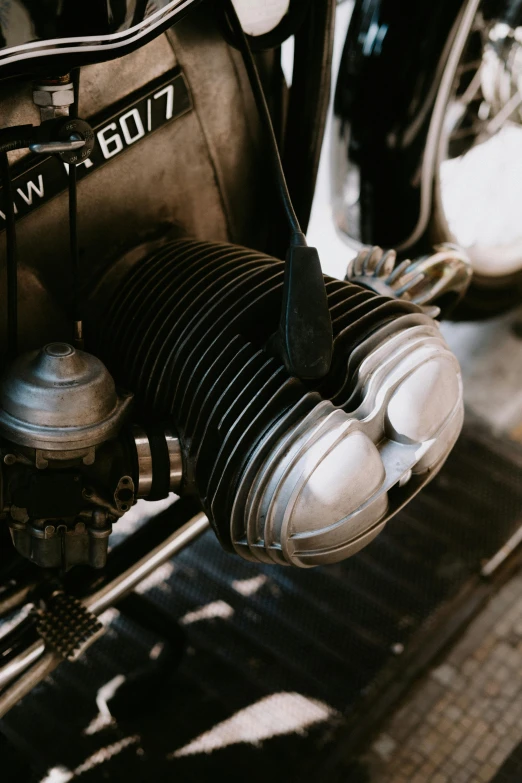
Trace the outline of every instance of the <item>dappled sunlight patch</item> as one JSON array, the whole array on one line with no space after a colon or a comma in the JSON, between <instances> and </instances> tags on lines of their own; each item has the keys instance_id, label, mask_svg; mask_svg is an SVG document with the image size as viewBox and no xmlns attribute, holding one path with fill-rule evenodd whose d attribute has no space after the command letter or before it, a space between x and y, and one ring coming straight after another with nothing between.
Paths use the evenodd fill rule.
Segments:
<instances>
[{"instance_id":1,"label":"dappled sunlight patch","mask_svg":"<svg viewBox=\"0 0 522 783\"><path fill-rule=\"evenodd\" d=\"M97 693L96 702L99 712L91 722L84 730L84 735L92 735L113 724L114 720L108 706L108 701L113 697L120 686L124 683L126 679L124 675L121 674L116 676L101 687Z\"/></svg>"},{"instance_id":2,"label":"dappled sunlight patch","mask_svg":"<svg viewBox=\"0 0 522 783\"><path fill-rule=\"evenodd\" d=\"M261 589L267 583L267 576L263 574L259 574L258 576L246 579L235 580L232 582L232 586L237 592L246 597L253 595Z\"/></svg>"},{"instance_id":3,"label":"dappled sunlight patch","mask_svg":"<svg viewBox=\"0 0 522 783\"><path fill-rule=\"evenodd\" d=\"M139 735L132 735L98 750L90 756L81 764L72 771L60 766L50 769L39 783L66 783L102 764L107 762L128 747L138 743L140 739Z\"/></svg>"},{"instance_id":4,"label":"dappled sunlight patch","mask_svg":"<svg viewBox=\"0 0 522 783\"><path fill-rule=\"evenodd\" d=\"M183 747L169 754L169 758L177 758L214 751L234 744L243 743L257 745L264 740L283 735L294 733L302 734L313 725L326 721L336 715L336 711L321 701L309 698L294 692L282 692L272 694L241 710L230 718L218 724Z\"/></svg>"},{"instance_id":5,"label":"dappled sunlight patch","mask_svg":"<svg viewBox=\"0 0 522 783\"><path fill-rule=\"evenodd\" d=\"M161 566L157 568L137 586L136 591L139 594L143 594L154 588L160 588L165 587L168 581L176 569L172 562L168 561Z\"/></svg>"},{"instance_id":6,"label":"dappled sunlight patch","mask_svg":"<svg viewBox=\"0 0 522 783\"><path fill-rule=\"evenodd\" d=\"M224 619L229 619L234 613L234 609L224 601L220 600L217 600L185 614L179 621L181 625L187 625L204 620L215 619L219 618Z\"/></svg>"}]
</instances>

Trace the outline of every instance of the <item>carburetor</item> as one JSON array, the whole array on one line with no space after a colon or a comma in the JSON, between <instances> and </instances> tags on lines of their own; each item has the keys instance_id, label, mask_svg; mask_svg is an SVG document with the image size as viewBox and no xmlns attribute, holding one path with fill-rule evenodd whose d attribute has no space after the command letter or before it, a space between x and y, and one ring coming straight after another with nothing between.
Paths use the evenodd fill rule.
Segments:
<instances>
[{"instance_id":1,"label":"carburetor","mask_svg":"<svg viewBox=\"0 0 522 783\"><path fill-rule=\"evenodd\" d=\"M0 451L2 462L0 489L0 505L2 517L7 520L15 548L23 555L40 566L67 569L79 564L88 564L99 569L105 565L112 524L130 509L138 497L165 497L171 489L176 489L180 472L175 440L169 435L153 438L138 428L125 426L132 406L132 393L117 390L111 375L98 358L63 342L53 342L39 350L21 355L9 366L0 383ZM153 480L153 465L164 479L160 482ZM151 443L159 444L160 448L152 448Z\"/></svg>"}]
</instances>

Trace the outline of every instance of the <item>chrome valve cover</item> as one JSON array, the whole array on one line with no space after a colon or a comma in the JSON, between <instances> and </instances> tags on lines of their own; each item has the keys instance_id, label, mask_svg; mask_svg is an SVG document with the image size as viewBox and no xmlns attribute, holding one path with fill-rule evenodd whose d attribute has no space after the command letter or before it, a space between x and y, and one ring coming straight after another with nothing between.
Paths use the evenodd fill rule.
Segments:
<instances>
[{"instance_id":1,"label":"chrome valve cover","mask_svg":"<svg viewBox=\"0 0 522 783\"><path fill-rule=\"evenodd\" d=\"M435 474L449 453L461 429L463 418L462 380L458 363L442 337L436 322L424 316L402 316L380 329L360 345L349 363L359 362L349 412L335 407L330 401L322 401L304 418L277 440L253 478L246 465L236 496L247 493L247 503L236 502L232 513L231 530L235 550L245 558L257 561L306 567L340 561L360 550L382 530L387 520ZM250 459L250 466L256 462L256 455L266 442L265 438Z\"/></svg>"}]
</instances>

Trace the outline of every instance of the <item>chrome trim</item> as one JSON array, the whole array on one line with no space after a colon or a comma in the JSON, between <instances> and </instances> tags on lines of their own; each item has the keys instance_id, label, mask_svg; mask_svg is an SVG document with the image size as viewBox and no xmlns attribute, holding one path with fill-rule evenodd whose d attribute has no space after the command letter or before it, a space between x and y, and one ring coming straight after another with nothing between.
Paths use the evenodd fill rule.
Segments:
<instances>
[{"instance_id":1,"label":"chrome trim","mask_svg":"<svg viewBox=\"0 0 522 783\"><path fill-rule=\"evenodd\" d=\"M477 12L480 0L468 0L467 4L457 18L449 39L452 43L436 98L426 141L421 172L421 196L420 211L417 223L412 233L396 249L400 251L407 249L420 239L429 222L431 211L434 179L437 175L437 164L439 156L439 146L447 105L451 92L456 70L465 47L474 18ZM446 57L446 49L441 57Z\"/></svg>"},{"instance_id":2,"label":"chrome trim","mask_svg":"<svg viewBox=\"0 0 522 783\"><path fill-rule=\"evenodd\" d=\"M363 548L382 530L386 522L434 476L447 457L459 434L463 419L462 379L458 362L446 344L435 321L419 313L395 319L392 333L388 323L368 336L353 352L347 364L347 375L354 371L351 396L341 409L324 400L278 438L270 429L258 443L239 479L230 522L231 541L236 552L249 561L308 568L342 561Z\"/></svg>"},{"instance_id":3,"label":"chrome trim","mask_svg":"<svg viewBox=\"0 0 522 783\"><path fill-rule=\"evenodd\" d=\"M41 638L32 644L31 646L0 668L0 689L8 684L24 671L32 664L39 659L41 655L45 652L45 644Z\"/></svg>"},{"instance_id":4,"label":"chrome trim","mask_svg":"<svg viewBox=\"0 0 522 783\"><path fill-rule=\"evenodd\" d=\"M196 0L173 0L164 8L159 10L128 30L106 35L94 36L85 36L44 40L32 42L13 47L6 48L0 55L0 66L29 59L60 54L66 54L110 50L129 45L138 41L175 16Z\"/></svg>"},{"instance_id":5,"label":"chrome trim","mask_svg":"<svg viewBox=\"0 0 522 783\"><path fill-rule=\"evenodd\" d=\"M82 602L86 608L94 614L99 615L117 601L136 588L139 583L145 579L167 560L202 534L209 528L209 521L201 511L179 529L173 532L170 536L121 575L92 595L85 598Z\"/></svg>"},{"instance_id":6,"label":"chrome trim","mask_svg":"<svg viewBox=\"0 0 522 783\"><path fill-rule=\"evenodd\" d=\"M177 493L179 490L181 485L183 474L183 468L181 450L179 438L169 430L165 430L165 438L167 445L169 457L170 477L169 488L171 492Z\"/></svg>"},{"instance_id":7,"label":"chrome trim","mask_svg":"<svg viewBox=\"0 0 522 783\"><path fill-rule=\"evenodd\" d=\"M137 425L133 425L132 429L137 456L138 462L138 477L137 498L145 498L149 495L152 488L153 478L152 456L149 439L145 431Z\"/></svg>"}]
</instances>

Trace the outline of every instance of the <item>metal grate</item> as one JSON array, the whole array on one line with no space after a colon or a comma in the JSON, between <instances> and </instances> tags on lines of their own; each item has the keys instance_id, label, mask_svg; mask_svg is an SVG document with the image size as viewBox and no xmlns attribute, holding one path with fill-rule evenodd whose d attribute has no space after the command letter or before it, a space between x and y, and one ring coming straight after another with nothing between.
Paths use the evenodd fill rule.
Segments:
<instances>
[{"instance_id":1,"label":"metal grate","mask_svg":"<svg viewBox=\"0 0 522 783\"><path fill-rule=\"evenodd\" d=\"M78 664L64 664L53 677L7 716L2 726L13 747L31 759L35 780L43 780L49 769L60 766L82 780L125 780L202 780L226 770L231 779L316 780L309 769L327 758L344 716L359 708L362 698L383 668L407 650L419 630L434 621L434 611L443 607L518 528L522 510L522 448L492 437L478 422L468 419L462 436L439 476L401 513L369 547L347 562L311 571L256 566L222 551L211 532L178 556L144 595L169 618L180 620L189 640L187 653L178 671L166 660L151 664L149 655L159 638L121 615L115 617L107 633ZM97 716L96 695L101 686L122 673L127 679L109 705L118 722L86 735L85 730ZM221 747L210 754L189 752L191 740L213 730L201 747ZM251 722L263 744L243 741ZM14 779L20 779L19 760L10 749ZM281 704L301 714L280 717ZM305 723L306 703L318 719ZM274 694L287 694L282 701L267 698ZM230 718L245 709L235 724ZM305 710L296 695L306 697Z\"/></svg>"}]
</instances>

